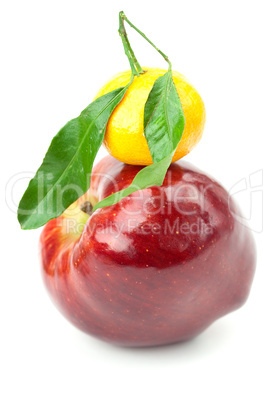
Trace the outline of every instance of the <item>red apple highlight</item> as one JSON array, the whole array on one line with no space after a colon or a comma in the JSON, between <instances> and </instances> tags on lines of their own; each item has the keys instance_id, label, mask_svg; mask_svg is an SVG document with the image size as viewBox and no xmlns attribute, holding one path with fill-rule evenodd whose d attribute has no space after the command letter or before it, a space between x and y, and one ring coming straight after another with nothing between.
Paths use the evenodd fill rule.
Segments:
<instances>
[{"instance_id":1,"label":"red apple highlight","mask_svg":"<svg viewBox=\"0 0 268 402\"><path fill-rule=\"evenodd\" d=\"M148 346L172 343L189 339L199 334L218 318L242 306L248 297L255 270L255 248L251 232L235 218L241 212L223 187L214 180L191 165L180 162L171 164L162 186L138 191L127 197L115 205L97 210L91 215L92 204L129 185L141 167L124 164L108 155L98 163L93 172L90 191L68 208L62 216L47 223L41 235L41 253L44 281L53 300L64 316L76 326L87 333L115 344L129 346Z\"/></svg>"}]
</instances>

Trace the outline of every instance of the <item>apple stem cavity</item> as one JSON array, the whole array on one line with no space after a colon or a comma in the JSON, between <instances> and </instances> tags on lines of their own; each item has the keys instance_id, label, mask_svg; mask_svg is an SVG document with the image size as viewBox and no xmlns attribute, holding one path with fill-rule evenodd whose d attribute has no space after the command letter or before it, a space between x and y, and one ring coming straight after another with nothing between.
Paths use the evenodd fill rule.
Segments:
<instances>
[{"instance_id":1,"label":"apple stem cavity","mask_svg":"<svg viewBox=\"0 0 268 402\"><path fill-rule=\"evenodd\" d=\"M91 216L91 215L93 211L93 207L90 201L85 201L80 207L81 211L82 211L90 216Z\"/></svg>"}]
</instances>

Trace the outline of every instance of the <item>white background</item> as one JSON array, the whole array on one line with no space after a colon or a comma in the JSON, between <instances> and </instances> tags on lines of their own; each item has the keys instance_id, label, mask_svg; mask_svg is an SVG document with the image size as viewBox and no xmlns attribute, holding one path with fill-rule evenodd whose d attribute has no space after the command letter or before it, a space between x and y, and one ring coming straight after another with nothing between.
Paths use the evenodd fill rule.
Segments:
<instances>
[{"instance_id":1,"label":"white background","mask_svg":"<svg viewBox=\"0 0 268 402\"><path fill-rule=\"evenodd\" d=\"M1 299L0 398L3 402L84 401L245 401L268 401L267 383L268 339L267 316L267 216L263 210L267 195L267 116L268 112L267 13L266 1L227 0L223 2L208 0L163 1L75 1L9 1L2 2L0 13L1 45L1 147L1 223L2 241L0 295ZM142 30L170 57L174 69L184 74L199 91L206 105L207 121L202 141L186 159L217 178L229 190L240 191L236 196L254 233L258 251L258 266L250 298L243 308L219 320L199 337L187 343L150 349L127 349L115 347L85 335L73 327L59 314L50 301L42 284L39 265L38 242L40 231L22 231L16 219L15 208L27 184L27 180L21 180L12 188L13 176L25 172L31 177L39 165L52 138L69 119L77 116L84 107L90 103L98 88L115 73L129 68L117 33L118 13L122 8L130 20ZM165 67L165 63L153 49L129 29L129 37L142 65ZM97 159L106 153L103 149Z\"/></svg>"}]
</instances>

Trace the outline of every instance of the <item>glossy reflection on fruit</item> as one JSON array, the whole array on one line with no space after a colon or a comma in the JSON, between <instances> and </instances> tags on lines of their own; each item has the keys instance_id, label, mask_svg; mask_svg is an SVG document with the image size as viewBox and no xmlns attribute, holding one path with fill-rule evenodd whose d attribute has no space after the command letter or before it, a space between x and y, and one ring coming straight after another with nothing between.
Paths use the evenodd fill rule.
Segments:
<instances>
[{"instance_id":1,"label":"glossy reflection on fruit","mask_svg":"<svg viewBox=\"0 0 268 402\"><path fill-rule=\"evenodd\" d=\"M192 166L185 163L173 163L169 169L163 187L155 187L134 193L116 205L98 210L91 215L90 202L95 202L130 184L140 167L124 164L108 155L95 166L90 191L69 208L62 216L49 222L41 234L41 251L44 281L53 300L65 317L83 331L107 341L126 346L147 346L165 344L181 341L196 336L218 318L240 307L247 300L255 269L255 247L250 231L238 222L236 215L241 213L220 184Z\"/></svg>"}]
</instances>

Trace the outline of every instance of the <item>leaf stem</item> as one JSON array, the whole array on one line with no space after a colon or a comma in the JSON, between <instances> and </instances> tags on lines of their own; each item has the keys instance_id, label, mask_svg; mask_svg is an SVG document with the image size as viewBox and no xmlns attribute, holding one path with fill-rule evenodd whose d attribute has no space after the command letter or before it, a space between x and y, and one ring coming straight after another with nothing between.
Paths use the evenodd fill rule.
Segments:
<instances>
[{"instance_id":1,"label":"leaf stem","mask_svg":"<svg viewBox=\"0 0 268 402\"><path fill-rule=\"evenodd\" d=\"M119 29L118 31L122 41L126 56L127 56L129 61L133 77L135 75L139 76L140 74L144 73L144 70L143 70L138 62L136 57L132 49L129 41L127 35L126 30L124 24L123 12L119 12Z\"/></svg>"},{"instance_id":2,"label":"leaf stem","mask_svg":"<svg viewBox=\"0 0 268 402\"><path fill-rule=\"evenodd\" d=\"M138 76L144 72L140 66L136 58L128 40L124 24L125 20L129 25L131 27L143 37L147 42L151 44L156 51L162 56L169 65L169 71L171 71L172 66L170 61L167 55L166 55L142 32L130 22L126 16L122 10L119 14L119 33L121 37L125 51L126 54L129 60L131 68L133 74Z\"/></svg>"}]
</instances>

